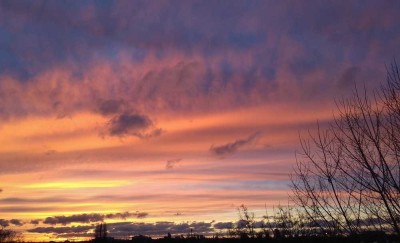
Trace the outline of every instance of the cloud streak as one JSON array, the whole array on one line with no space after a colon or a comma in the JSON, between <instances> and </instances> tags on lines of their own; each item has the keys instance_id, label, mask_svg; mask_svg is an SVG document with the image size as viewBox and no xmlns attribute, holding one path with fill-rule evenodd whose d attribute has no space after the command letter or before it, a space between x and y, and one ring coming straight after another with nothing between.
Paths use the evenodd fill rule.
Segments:
<instances>
[{"instance_id":1,"label":"cloud streak","mask_svg":"<svg viewBox=\"0 0 400 243\"><path fill-rule=\"evenodd\" d=\"M132 217L140 219L144 218L148 216L148 213L144 212L137 212L133 213L127 212L123 212L125 213L105 214L100 214L96 213L88 214L80 214L68 216L58 216L48 217L42 221L45 224L56 225L60 224L61 225L65 225L73 223L88 223L101 222L105 220L106 219L123 219L132 218Z\"/></svg>"},{"instance_id":2,"label":"cloud streak","mask_svg":"<svg viewBox=\"0 0 400 243\"><path fill-rule=\"evenodd\" d=\"M166 221L158 221L160 222L150 223L126 222L107 223L107 227L109 231L109 235L113 237L119 237L129 235L147 235L154 236L164 236L168 233L175 234L185 234L190 233L192 229L194 233L207 235L212 234L214 230L212 222L193 222L177 223ZM88 226L78 225L80 226L56 227L38 227L28 230L29 232L36 233L40 233L53 234L62 236L64 234L71 234L71 233L76 235L84 233L88 233L88 231L94 229L94 226Z\"/></svg>"},{"instance_id":3,"label":"cloud streak","mask_svg":"<svg viewBox=\"0 0 400 243\"><path fill-rule=\"evenodd\" d=\"M174 168L183 160L181 159L174 159L166 161L166 165L165 166L167 170L169 170Z\"/></svg>"},{"instance_id":4,"label":"cloud streak","mask_svg":"<svg viewBox=\"0 0 400 243\"><path fill-rule=\"evenodd\" d=\"M248 136L247 138L239 139L229 143L221 145L216 145L218 146L212 145L210 148L210 152L220 157L224 157L228 155L230 155L236 152L241 148L252 143L261 136L261 133L257 132Z\"/></svg>"}]
</instances>

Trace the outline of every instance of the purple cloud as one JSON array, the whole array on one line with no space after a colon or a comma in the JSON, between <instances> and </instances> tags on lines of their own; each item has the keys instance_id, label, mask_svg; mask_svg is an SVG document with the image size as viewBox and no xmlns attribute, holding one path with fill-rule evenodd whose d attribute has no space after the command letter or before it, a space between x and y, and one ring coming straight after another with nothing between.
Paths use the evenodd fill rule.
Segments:
<instances>
[{"instance_id":1,"label":"purple cloud","mask_svg":"<svg viewBox=\"0 0 400 243\"><path fill-rule=\"evenodd\" d=\"M246 145L250 144L262 135L258 132L256 132L247 137L247 138L235 140L235 141L225 144L216 146L212 145L209 150L214 154L221 157L235 153L237 150L245 146Z\"/></svg>"}]
</instances>

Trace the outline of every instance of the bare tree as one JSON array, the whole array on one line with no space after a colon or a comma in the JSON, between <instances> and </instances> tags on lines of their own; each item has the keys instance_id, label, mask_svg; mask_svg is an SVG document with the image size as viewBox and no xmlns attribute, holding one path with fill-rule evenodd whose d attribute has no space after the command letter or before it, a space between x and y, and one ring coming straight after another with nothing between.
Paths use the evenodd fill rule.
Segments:
<instances>
[{"instance_id":1,"label":"bare tree","mask_svg":"<svg viewBox=\"0 0 400 243\"><path fill-rule=\"evenodd\" d=\"M322 232L330 234L354 234L373 229L393 232L400 236L400 79L399 70L395 62L388 71L386 85L376 92L369 98L365 89L354 88L353 98L341 101L337 104L339 113L327 128L318 128L316 135L310 135L310 139L300 139L302 152L296 156L297 164L292 179L293 199L302 210Z\"/></svg>"},{"instance_id":2,"label":"bare tree","mask_svg":"<svg viewBox=\"0 0 400 243\"><path fill-rule=\"evenodd\" d=\"M19 233L13 230L2 227L1 229L0 227L0 243L5 242L17 242L21 241L21 237Z\"/></svg>"},{"instance_id":3,"label":"bare tree","mask_svg":"<svg viewBox=\"0 0 400 243\"><path fill-rule=\"evenodd\" d=\"M241 205L238 209L239 216L239 220L237 224L236 231L237 229L237 234L242 238L246 237L255 238L256 234L255 227L256 222L255 221L255 217L254 213L250 212L249 212L248 208L244 205Z\"/></svg>"},{"instance_id":4,"label":"bare tree","mask_svg":"<svg viewBox=\"0 0 400 243\"><path fill-rule=\"evenodd\" d=\"M95 235L94 235L96 240L106 239L106 238L108 234L106 223L103 223L96 225L95 231Z\"/></svg>"}]
</instances>

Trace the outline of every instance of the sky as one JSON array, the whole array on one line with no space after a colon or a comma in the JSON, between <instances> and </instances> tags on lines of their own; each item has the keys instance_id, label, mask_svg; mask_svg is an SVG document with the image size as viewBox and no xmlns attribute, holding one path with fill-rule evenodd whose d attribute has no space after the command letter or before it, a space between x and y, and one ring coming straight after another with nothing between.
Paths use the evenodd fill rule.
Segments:
<instances>
[{"instance_id":1,"label":"sky","mask_svg":"<svg viewBox=\"0 0 400 243\"><path fill-rule=\"evenodd\" d=\"M400 1L301 1L236 1L209 0L201 1L88 1L11 1L3 0L0 6L0 225L21 232L26 240L72 240L90 238L97 223L107 222L111 237L126 237L135 234L155 235L185 234L191 231L208 235L225 230L238 220L237 208L244 203L259 218L274 206L290 204L290 179L299 145L299 138L315 131L317 122L323 126L331 122L336 110L335 101L352 96L352 88L361 85L370 90L380 86L385 79L387 65L400 56Z\"/></svg>"}]
</instances>

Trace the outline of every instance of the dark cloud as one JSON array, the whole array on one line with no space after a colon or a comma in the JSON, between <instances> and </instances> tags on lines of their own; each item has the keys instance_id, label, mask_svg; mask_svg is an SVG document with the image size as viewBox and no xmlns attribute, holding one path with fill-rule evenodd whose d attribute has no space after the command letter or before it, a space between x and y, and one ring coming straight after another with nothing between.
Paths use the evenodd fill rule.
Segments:
<instances>
[{"instance_id":1,"label":"dark cloud","mask_svg":"<svg viewBox=\"0 0 400 243\"><path fill-rule=\"evenodd\" d=\"M21 220L17 219L11 219L9 222L14 225L17 226L22 226L24 224Z\"/></svg>"},{"instance_id":2,"label":"dark cloud","mask_svg":"<svg viewBox=\"0 0 400 243\"><path fill-rule=\"evenodd\" d=\"M100 102L98 108L99 113L103 115L112 115L118 113L121 111L124 105L124 101L120 100L103 100L101 101Z\"/></svg>"},{"instance_id":3,"label":"dark cloud","mask_svg":"<svg viewBox=\"0 0 400 243\"><path fill-rule=\"evenodd\" d=\"M148 213L144 212L136 212L132 213L128 212L124 212L122 213L100 214L96 213L88 214L79 214L68 216L58 216L48 217L42 221L45 224L56 225L58 224L65 225L73 223L88 223L101 222L105 220L106 219L117 219L115 218L124 219L133 217L138 218L144 218L148 216Z\"/></svg>"},{"instance_id":4,"label":"dark cloud","mask_svg":"<svg viewBox=\"0 0 400 243\"><path fill-rule=\"evenodd\" d=\"M55 234L74 233L84 233L88 231L89 230L94 229L94 226L73 226L69 227L35 227L37 228L27 230L28 232L37 233L51 233Z\"/></svg>"},{"instance_id":5,"label":"dark cloud","mask_svg":"<svg viewBox=\"0 0 400 243\"><path fill-rule=\"evenodd\" d=\"M49 224L53 225L60 224L64 225L76 222L81 223L85 223L98 222L103 220L104 219L104 215L98 214L78 214L80 215L64 216L60 216L48 217L42 222L45 224Z\"/></svg>"},{"instance_id":6,"label":"dark cloud","mask_svg":"<svg viewBox=\"0 0 400 243\"><path fill-rule=\"evenodd\" d=\"M216 146L212 145L210 149L211 152L218 156L223 157L234 153L240 148L246 145L250 144L262 135L259 132L255 132L257 133L252 134L246 138L242 139L239 139L233 142L222 145Z\"/></svg>"},{"instance_id":7,"label":"dark cloud","mask_svg":"<svg viewBox=\"0 0 400 243\"><path fill-rule=\"evenodd\" d=\"M172 222L162 221L163 222L149 223L116 223L108 224L110 231L110 235L138 234L148 235L155 236L162 236L168 233L175 234L184 234L189 233L192 229L194 233L205 234L209 234L213 232L212 223L206 222L194 222L176 223Z\"/></svg>"},{"instance_id":8,"label":"dark cloud","mask_svg":"<svg viewBox=\"0 0 400 243\"><path fill-rule=\"evenodd\" d=\"M162 131L158 128L155 128L153 123L149 117L145 115L143 115L136 113L123 113L113 117L108 124L108 129L109 135L114 136L121 136L119 137L128 136L135 136L141 138L147 138L160 135Z\"/></svg>"},{"instance_id":9,"label":"dark cloud","mask_svg":"<svg viewBox=\"0 0 400 243\"><path fill-rule=\"evenodd\" d=\"M38 219L33 219L35 220L31 220L30 223L36 225L40 223L42 221Z\"/></svg>"},{"instance_id":10,"label":"dark cloud","mask_svg":"<svg viewBox=\"0 0 400 243\"><path fill-rule=\"evenodd\" d=\"M148 216L148 213L144 212L140 212L138 211L133 213L129 212L117 213L112 214L108 214L104 215L106 219L107 218L110 219L115 218L126 219L131 217L140 218L144 218Z\"/></svg>"},{"instance_id":11,"label":"dark cloud","mask_svg":"<svg viewBox=\"0 0 400 243\"><path fill-rule=\"evenodd\" d=\"M9 222L10 224L9 220L1 219L0 220L0 226L5 227L9 226Z\"/></svg>"},{"instance_id":12,"label":"dark cloud","mask_svg":"<svg viewBox=\"0 0 400 243\"><path fill-rule=\"evenodd\" d=\"M183 159L174 159L166 161L166 169L171 169L175 168L175 166Z\"/></svg>"},{"instance_id":13,"label":"dark cloud","mask_svg":"<svg viewBox=\"0 0 400 243\"><path fill-rule=\"evenodd\" d=\"M357 80L357 76L360 72L360 68L358 67L353 66L353 67L346 68L342 73L338 81L338 84L339 88L347 88L353 86Z\"/></svg>"},{"instance_id":14,"label":"dark cloud","mask_svg":"<svg viewBox=\"0 0 400 243\"><path fill-rule=\"evenodd\" d=\"M128 222L119 222L106 224L109 231L109 235L114 237L130 235L138 235L138 234L154 236L163 236L168 233L175 234L186 234L191 232L192 229L194 233L209 235L212 234L214 230L213 226L213 222L189 222L177 223L165 221L159 221L161 222L150 223ZM69 234L73 234L73 236L77 236L77 234L87 234L89 231L94 229L94 226L66 226L64 227L37 227L33 229L28 230L28 232L39 233L46 233L60 235Z\"/></svg>"},{"instance_id":15,"label":"dark cloud","mask_svg":"<svg viewBox=\"0 0 400 243\"><path fill-rule=\"evenodd\" d=\"M143 212L141 213L137 213L136 216L138 218L146 218L148 215L148 213Z\"/></svg>"},{"instance_id":16,"label":"dark cloud","mask_svg":"<svg viewBox=\"0 0 400 243\"><path fill-rule=\"evenodd\" d=\"M236 225L244 223L240 221L234 222L187 222L177 223L166 221L160 221L154 223L132 222L122 222L108 223L107 226L110 236L114 237L130 235L148 235L157 237L160 236L164 236L168 233L175 234L186 234L192 232L199 234L210 235L216 232L214 230L222 230L231 229ZM89 233L90 231L94 229L94 226L67 226L63 227L39 227L28 230L28 232L41 233L46 233L59 235L72 234L71 236L75 236ZM260 228L262 224L261 220L260 222L256 222L255 227Z\"/></svg>"},{"instance_id":17,"label":"dark cloud","mask_svg":"<svg viewBox=\"0 0 400 243\"><path fill-rule=\"evenodd\" d=\"M110 134L114 136L118 136L130 134L135 135L141 132L142 131L147 129L153 125L151 120L146 116L138 114L131 114L125 113L117 116L110 120Z\"/></svg>"},{"instance_id":18,"label":"dark cloud","mask_svg":"<svg viewBox=\"0 0 400 243\"><path fill-rule=\"evenodd\" d=\"M213 225L214 229L220 229L218 230L228 229L232 229L234 225L232 222L219 222L214 224Z\"/></svg>"}]
</instances>

